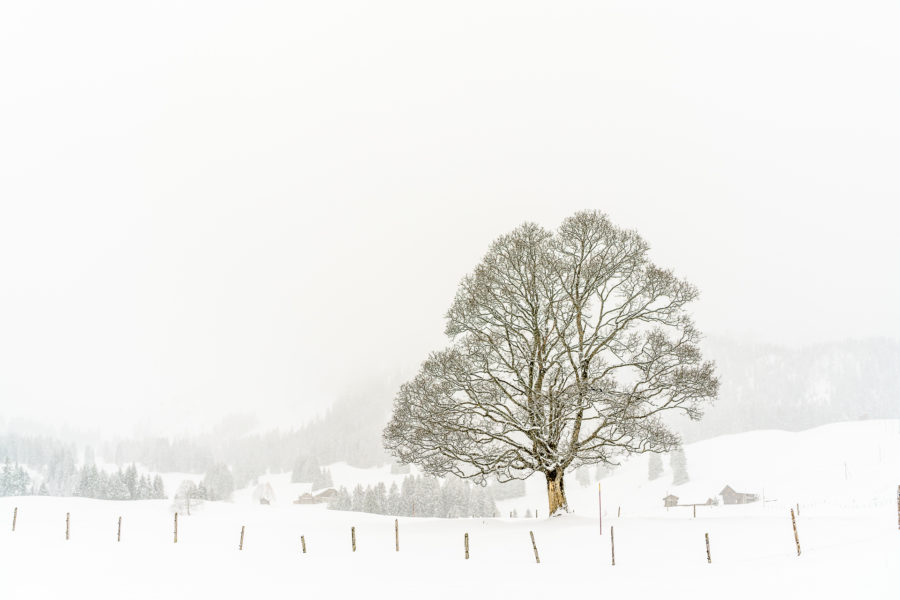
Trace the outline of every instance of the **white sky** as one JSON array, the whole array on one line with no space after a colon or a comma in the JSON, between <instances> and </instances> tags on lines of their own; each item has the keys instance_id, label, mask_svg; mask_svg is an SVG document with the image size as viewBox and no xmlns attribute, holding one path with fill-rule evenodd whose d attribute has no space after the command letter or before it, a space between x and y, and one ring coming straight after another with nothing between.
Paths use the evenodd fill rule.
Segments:
<instances>
[{"instance_id":1,"label":"white sky","mask_svg":"<svg viewBox=\"0 0 900 600\"><path fill-rule=\"evenodd\" d=\"M21 418L128 432L133 424L169 430L210 424L234 410L254 410L269 424L293 425L322 410L341 392L373 377L410 375L429 351L443 345L443 316L460 278L474 266L493 238L528 219L552 228L577 209L598 208L647 237L657 262L692 280L704 293L694 310L702 330L789 344L874 335L900 337L897 214L900 197L900 6L895 2L653 0L646 2L416 2L8 2L0 4L0 421Z\"/></svg>"}]
</instances>

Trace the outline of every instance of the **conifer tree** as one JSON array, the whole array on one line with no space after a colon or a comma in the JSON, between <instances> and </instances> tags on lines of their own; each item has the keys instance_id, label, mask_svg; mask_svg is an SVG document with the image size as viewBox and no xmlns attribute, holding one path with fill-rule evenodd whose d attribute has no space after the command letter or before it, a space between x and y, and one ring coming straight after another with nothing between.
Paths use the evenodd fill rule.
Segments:
<instances>
[{"instance_id":1,"label":"conifer tree","mask_svg":"<svg viewBox=\"0 0 900 600\"><path fill-rule=\"evenodd\" d=\"M127 485L121 473L115 473L109 480L107 494L107 498L111 500L126 500L131 499L127 486Z\"/></svg>"},{"instance_id":2,"label":"conifer tree","mask_svg":"<svg viewBox=\"0 0 900 600\"><path fill-rule=\"evenodd\" d=\"M673 473L673 479L672 481L674 485L680 485L688 482L689 478L687 470L686 457L683 449L680 448L672 452L670 463Z\"/></svg>"},{"instance_id":3,"label":"conifer tree","mask_svg":"<svg viewBox=\"0 0 900 600\"><path fill-rule=\"evenodd\" d=\"M354 488L351 498L351 510L357 512L361 512L364 510L365 502L365 489L358 483Z\"/></svg>"},{"instance_id":4,"label":"conifer tree","mask_svg":"<svg viewBox=\"0 0 900 600\"><path fill-rule=\"evenodd\" d=\"M126 468L121 477L124 484L127 490L129 499L139 499L138 490L138 475L136 466L133 462L129 467Z\"/></svg>"},{"instance_id":5,"label":"conifer tree","mask_svg":"<svg viewBox=\"0 0 900 600\"><path fill-rule=\"evenodd\" d=\"M306 483L315 482L320 475L320 470L318 462L315 457L304 455L297 458L293 467L291 481L294 483Z\"/></svg>"},{"instance_id":6,"label":"conifer tree","mask_svg":"<svg viewBox=\"0 0 900 600\"><path fill-rule=\"evenodd\" d=\"M152 497L155 499L166 499L167 495L165 491L164 484L161 476L158 473L154 478L152 486L153 493Z\"/></svg>"},{"instance_id":7,"label":"conifer tree","mask_svg":"<svg viewBox=\"0 0 900 600\"><path fill-rule=\"evenodd\" d=\"M399 488L395 482L392 482L388 492L387 498L386 513L392 515L401 515L400 511L401 507L400 502L400 492Z\"/></svg>"},{"instance_id":8,"label":"conifer tree","mask_svg":"<svg viewBox=\"0 0 900 600\"><path fill-rule=\"evenodd\" d=\"M653 453L649 455L648 466L648 479L652 481L660 477L663 472L663 465L659 454Z\"/></svg>"},{"instance_id":9,"label":"conifer tree","mask_svg":"<svg viewBox=\"0 0 900 600\"><path fill-rule=\"evenodd\" d=\"M329 506L329 508L336 510L348 511L352 509L352 499L350 493L345 487L341 486L338 492L338 496Z\"/></svg>"},{"instance_id":10,"label":"conifer tree","mask_svg":"<svg viewBox=\"0 0 900 600\"><path fill-rule=\"evenodd\" d=\"M333 487L333 481L331 475L330 470L326 468L318 468L312 482L312 490L318 490L326 488Z\"/></svg>"},{"instance_id":11,"label":"conifer tree","mask_svg":"<svg viewBox=\"0 0 900 600\"><path fill-rule=\"evenodd\" d=\"M203 484L207 491L208 499L212 501L225 500L230 500L235 487L235 483L234 478L228 466L221 463L217 463L207 472L203 480Z\"/></svg>"}]
</instances>

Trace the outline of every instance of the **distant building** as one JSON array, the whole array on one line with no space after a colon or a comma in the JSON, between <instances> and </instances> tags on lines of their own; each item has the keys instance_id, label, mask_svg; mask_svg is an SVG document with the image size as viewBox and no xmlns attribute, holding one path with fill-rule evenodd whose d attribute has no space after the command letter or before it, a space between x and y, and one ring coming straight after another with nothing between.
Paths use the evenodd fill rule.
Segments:
<instances>
[{"instance_id":1,"label":"distant building","mask_svg":"<svg viewBox=\"0 0 900 600\"><path fill-rule=\"evenodd\" d=\"M328 502L338 496L338 491L333 488L327 488L321 491L320 491L314 495L308 492L301 494L294 502L294 504L315 504Z\"/></svg>"},{"instance_id":2,"label":"distant building","mask_svg":"<svg viewBox=\"0 0 900 600\"><path fill-rule=\"evenodd\" d=\"M759 500L758 495L751 493L745 493L737 492L728 485L726 485L720 493L723 499L723 503L727 505L730 504L745 504L755 502Z\"/></svg>"},{"instance_id":3,"label":"distant building","mask_svg":"<svg viewBox=\"0 0 900 600\"><path fill-rule=\"evenodd\" d=\"M317 502L327 502L337 497L339 494L337 490L333 488L327 488L320 491L313 496Z\"/></svg>"},{"instance_id":4,"label":"distant building","mask_svg":"<svg viewBox=\"0 0 900 600\"><path fill-rule=\"evenodd\" d=\"M678 506L679 497L671 494L663 498L665 507L673 507Z\"/></svg>"}]
</instances>

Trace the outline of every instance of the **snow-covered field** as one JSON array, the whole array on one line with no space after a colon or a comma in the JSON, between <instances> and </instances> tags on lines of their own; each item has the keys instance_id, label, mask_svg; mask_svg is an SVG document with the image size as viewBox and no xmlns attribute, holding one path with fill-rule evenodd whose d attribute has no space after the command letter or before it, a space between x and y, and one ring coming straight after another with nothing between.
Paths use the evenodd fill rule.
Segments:
<instances>
[{"instance_id":1,"label":"snow-covered field","mask_svg":"<svg viewBox=\"0 0 900 600\"><path fill-rule=\"evenodd\" d=\"M233 503L208 503L192 516L180 516L178 544L173 544L173 519L168 501L116 502L69 498L28 497L0 499L0 514L5 521L0 532L0 599L198 597L202 598L303 597L310 594L403 598L482 598L502 593L524 598L565 594L569 597L706 598L724 594L739 598L900 598L900 539L896 497L900 476L900 420L834 424L801 433L762 431L722 437L686 446L690 483L673 487L669 468L658 481L647 482L647 457L636 457L603 480L603 533L598 528L597 485L581 486L572 478L567 485L573 515L551 519L400 519L400 552L394 551L394 517L329 511L322 506L292 505L289 499L303 484L289 484L284 475L271 478L279 497L271 507L251 504L249 491L238 492ZM703 502L727 484L740 491L765 494L767 502L740 506L700 507L694 519L690 508L663 509L661 498L670 491L686 502ZM336 464L331 469L337 486L393 479L386 468L364 472ZM527 497L499 502L500 510L547 509L540 480L529 481ZM801 556L797 557L788 508L799 503ZM610 564L610 525L615 527L616 567ZM542 563L536 565L528 531L534 531ZM472 558L464 560L463 533L469 533ZM65 541L65 512L71 512L71 540ZM712 564L707 564L704 536L710 533ZM350 526L356 526L358 549L351 552ZM116 523L123 516L122 542L116 543ZM19 508L16 532L10 530L13 507ZM242 525L246 527L243 551L237 550ZM300 535L305 536L308 552L301 554Z\"/></svg>"}]
</instances>

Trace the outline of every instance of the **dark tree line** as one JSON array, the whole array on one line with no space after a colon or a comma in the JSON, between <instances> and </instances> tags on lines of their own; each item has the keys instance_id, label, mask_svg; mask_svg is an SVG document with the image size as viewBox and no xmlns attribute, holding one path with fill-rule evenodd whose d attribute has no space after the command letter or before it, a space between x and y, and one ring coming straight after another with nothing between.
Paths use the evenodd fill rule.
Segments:
<instances>
[{"instance_id":1,"label":"dark tree line","mask_svg":"<svg viewBox=\"0 0 900 600\"><path fill-rule=\"evenodd\" d=\"M31 483L31 479L26 470L18 464L12 465L7 457L0 471L0 496L15 496L28 495L30 490Z\"/></svg>"},{"instance_id":2,"label":"dark tree line","mask_svg":"<svg viewBox=\"0 0 900 600\"><path fill-rule=\"evenodd\" d=\"M77 480L77 471L76 446L45 436L31 436L9 433L0 435L0 454L13 462L41 475L41 483L38 489L29 489L24 493L43 494L63 496L71 495Z\"/></svg>"},{"instance_id":3,"label":"dark tree line","mask_svg":"<svg viewBox=\"0 0 900 600\"><path fill-rule=\"evenodd\" d=\"M291 483L311 483L313 491L334 486L331 474L329 469L320 467L316 457L305 455L300 457L295 461L291 476Z\"/></svg>"},{"instance_id":4,"label":"dark tree line","mask_svg":"<svg viewBox=\"0 0 900 600\"><path fill-rule=\"evenodd\" d=\"M487 489L456 478L448 478L443 484L435 477L409 476L405 477L400 487L393 482L389 489L383 482L364 488L359 484L351 492L341 486L337 498L330 503L329 509L372 513L397 516L434 517L448 518L461 517L495 517L498 513L493 497Z\"/></svg>"},{"instance_id":5,"label":"dark tree line","mask_svg":"<svg viewBox=\"0 0 900 600\"><path fill-rule=\"evenodd\" d=\"M7 458L0 472L0 495L29 495L78 496L91 498L125 500L158 499L167 497L161 476L139 475L136 466L132 464L111 473L98 469L94 460L94 452L90 446L85 448L83 466L78 468L75 444L67 444L46 436L26 436L9 433L0 435L0 450ZM29 475L25 467L38 474L34 479Z\"/></svg>"},{"instance_id":6,"label":"dark tree line","mask_svg":"<svg viewBox=\"0 0 900 600\"><path fill-rule=\"evenodd\" d=\"M152 478L148 475L139 474L135 465L110 473L98 469L94 463L84 465L78 472L77 482L72 495L89 498L115 500L134 500L163 499L167 497L161 476L157 474Z\"/></svg>"},{"instance_id":7,"label":"dark tree line","mask_svg":"<svg viewBox=\"0 0 900 600\"><path fill-rule=\"evenodd\" d=\"M237 487L244 487L268 472L284 472L295 470L299 457L307 457L318 465L345 462L355 467L366 468L383 465L392 461L381 445L381 429L388 416L393 387L379 388L379 384L372 384L363 392L348 395L336 403L325 416L297 429L250 433L257 425L253 418L233 416L206 434L175 438L149 437L105 443L101 448L103 456L112 458L116 464L139 463L154 471L165 472L205 473L217 463L230 464Z\"/></svg>"}]
</instances>

